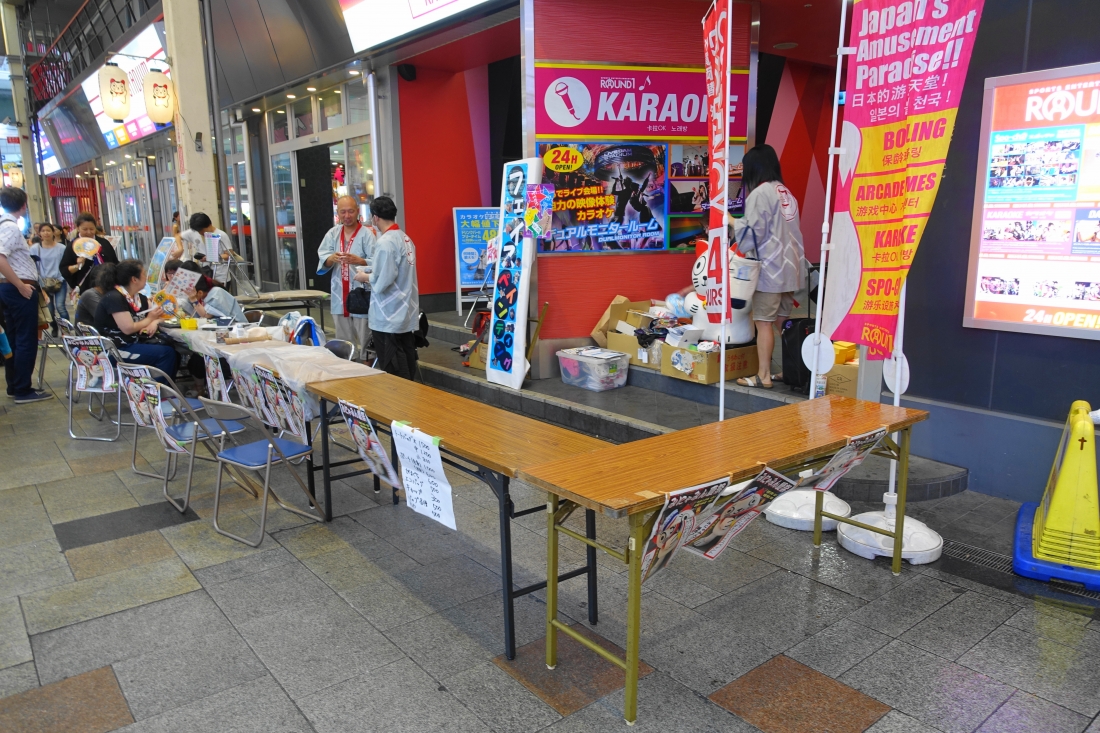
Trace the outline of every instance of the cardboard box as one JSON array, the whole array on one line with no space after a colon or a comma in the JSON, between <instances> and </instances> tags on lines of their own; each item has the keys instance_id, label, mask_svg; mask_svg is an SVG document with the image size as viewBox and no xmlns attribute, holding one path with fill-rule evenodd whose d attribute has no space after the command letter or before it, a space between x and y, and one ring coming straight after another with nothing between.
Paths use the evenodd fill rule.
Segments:
<instances>
[{"instance_id":1,"label":"cardboard box","mask_svg":"<svg viewBox=\"0 0 1100 733\"><path fill-rule=\"evenodd\" d=\"M719 354L715 352L700 352L688 349L681 349L664 344L662 348L661 371L662 375L704 384L715 384L721 380ZM726 381L731 382L736 378L754 375L758 372L758 359L756 345L725 350L726 370ZM674 367L674 360L680 363L680 368Z\"/></svg>"},{"instance_id":2,"label":"cardboard box","mask_svg":"<svg viewBox=\"0 0 1100 733\"><path fill-rule=\"evenodd\" d=\"M630 356L630 366L655 370L660 369L661 363L659 348L646 350L640 347L636 336L613 332L608 332L607 337L607 344L606 348L624 353ZM646 359L639 358L639 351Z\"/></svg>"},{"instance_id":3,"label":"cardboard box","mask_svg":"<svg viewBox=\"0 0 1100 733\"><path fill-rule=\"evenodd\" d=\"M484 371L486 368L487 344L483 342L478 342L475 349L472 349L469 355L469 362L470 368Z\"/></svg>"},{"instance_id":4,"label":"cardboard box","mask_svg":"<svg viewBox=\"0 0 1100 733\"><path fill-rule=\"evenodd\" d=\"M646 300L644 309L636 310L628 310L623 320L630 326L636 329L648 329L652 324L654 317L647 312L650 305Z\"/></svg>"},{"instance_id":5,"label":"cardboard box","mask_svg":"<svg viewBox=\"0 0 1100 733\"><path fill-rule=\"evenodd\" d=\"M621 304L631 302L624 296L616 296L600 318L590 335L599 346L607 348L607 334L610 328L613 328L621 318L621 314L613 318L611 313L612 309Z\"/></svg>"},{"instance_id":6,"label":"cardboard box","mask_svg":"<svg viewBox=\"0 0 1100 733\"><path fill-rule=\"evenodd\" d=\"M836 395L853 398L857 398L857 384L859 364L858 361L836 365L826 374L826 395Z\"/></svg>"},{"instance_id":7,"label":"cardboard box","mask_svg":"<svg viewBox=\"0 0 1100 733\"><path fill-rule=\"evenodd\" d=\"M858 348L856 344L850 342L836 341L833 344L835 355L835 364L844 364L858 358Z\"/></svg>"},{"instance_id":8,"label":"cardboard box","mask_svg":"<svg viewBox=\"0 0 1100 733\"><path fill-rule=\"evenodd\" d=\"M693 344L697 344L703 333L703 329L689 326L679 326L668 330L666 341L669 345L677 347L685 347Z\"/></svg>"}]
</instances>

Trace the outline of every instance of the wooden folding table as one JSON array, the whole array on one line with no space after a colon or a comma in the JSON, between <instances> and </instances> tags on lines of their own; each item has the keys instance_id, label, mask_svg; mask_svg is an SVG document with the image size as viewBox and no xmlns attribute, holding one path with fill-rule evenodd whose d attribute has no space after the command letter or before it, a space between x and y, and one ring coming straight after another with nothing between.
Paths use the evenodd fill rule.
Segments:
<instances>
[{"instance_id":1,"label":"wooden folding table","mask_svg":"<svg viewBox=\"0 0 1100 733\"><path fill-rule=\"evenodd\" d=\"M753 478L766 466L785 473L822 466L852 438L885 427L889 433L901 432L899 440L887 437L878 453L899 460L897 517L894 532L867 527L894 539L893 572L900 573L911 425L926 419L928 412L833 396L816 399L604 449L583 456L520 469L518 477L548 492L546 665L552 670L557 664L556 640L559 630L625 670L626 680L624 718L633 725L637 710L642 552L667 493L728 476L732 484ZM603 648L557 619L559 532L621 560L628 565L627 637L625 659ZM629 519L630 532L626 549L611 548L563 526L569 515L579 507ZM819 494L814 544L820 544L820 524L823 514Z\"/></svg>"}]
</instances>

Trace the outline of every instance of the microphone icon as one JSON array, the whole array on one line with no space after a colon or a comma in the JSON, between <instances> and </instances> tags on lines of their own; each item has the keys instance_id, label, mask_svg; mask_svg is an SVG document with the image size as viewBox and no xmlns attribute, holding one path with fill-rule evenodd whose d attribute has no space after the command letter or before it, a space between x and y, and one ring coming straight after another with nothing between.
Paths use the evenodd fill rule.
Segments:
<instances>
[{"instance_id":1,"label":"microphone icon","mask_svg":"<svg viewBox=\"0 0 1100 733\"><path fill-rule=\"evenodd\" d=\"M559 96L560 96L568 111L575 119L580 119L576 112L572 101L569 95L569 87L567 83L563 81L559 81L554 88L554 92Z\"/></svg>"}]
</instances>

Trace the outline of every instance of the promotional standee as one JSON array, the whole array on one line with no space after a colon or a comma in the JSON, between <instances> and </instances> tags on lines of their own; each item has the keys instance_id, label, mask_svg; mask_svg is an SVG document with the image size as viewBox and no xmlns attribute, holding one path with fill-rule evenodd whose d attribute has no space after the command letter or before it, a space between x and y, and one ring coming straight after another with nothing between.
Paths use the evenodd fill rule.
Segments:
<instances>
[{"instance_id":1,"label":"promotional standee","mask_svg":"<svg viewBox=\"0 0 1100 733\"><path fill-rule=\"evenodd\" d=\"M521 388L529 366L526 357L526 334L531 272L535 255L535 240L550 229L555 187L542 182L542 161L538 157L505 164L499 218L499 247L496 264L486 374L488 381L517 389Z\"/></svg>"},{"instance_id":2,"label":"promotional standee","mask_svg":"<svg viewBox=\"0 0 1100 733\"><path fill-rule=\"evenodd\" d=\"M495 249L489 245L497 237L499 221L499 211L494 208L464 207L454 207L453 212L453 222L455 233L456 259L456 310L461 315L464 302L475 302L479 296L475 294L464 295L463 290L475 290L479 292L487 287L493 274L492 267L495 262Z\"/></svg>"}]
</instances>

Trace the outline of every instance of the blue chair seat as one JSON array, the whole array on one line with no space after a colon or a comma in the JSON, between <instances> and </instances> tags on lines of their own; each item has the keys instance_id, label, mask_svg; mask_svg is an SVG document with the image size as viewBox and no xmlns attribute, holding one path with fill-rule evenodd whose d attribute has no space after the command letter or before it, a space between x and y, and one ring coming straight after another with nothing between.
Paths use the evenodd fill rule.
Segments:
<instances>
[{"instance_id":1,"label":"blue chair seat","mask_svg":"<svg viewBox=\"0 0 1100 733\"><path fill-rule=\"evenodd\" d=\"M269 445L265 439L241 446L232 447L219 453L217 458L252 468L259 468L266 465ZM296 442L275 437L274 441L282 452L289 460L307 453L311 450L310 446ZM273 451L273 460L279 460L278 454Z\"/></svg>"},{"instance_id":2,"label":"blue chair seat","mask_svg":"<svg viewBox=\"0 0 1100 733\"><path fill-rule=\"evenodd\" d=\"M172 417L177 410L171 401L166 401L161 405L162 414L167 418ZM184 398L188 405L191 411L195 412L203 410L204 408L203 404L198 399L192 398Z\"/></svg>"},{"instance_id":3,"label":"blue chair seat","mask_svg":"<svg viewBox=\"0 0 1100 733\"><path fill-rule=\"evenodd\" d=\"M179 442L188 442L193 439L194 431L194 423L188 422L180 424L168 426L166 431L170 437ZM215 437L221 433L222 429L216 420L208 418L201 421L206 432ZM230 434L237 434L245 430L245 426L239 422L229 421L222 421ZM201 439L206 435L200 435Z\"/></svg>"}]
</instances>

